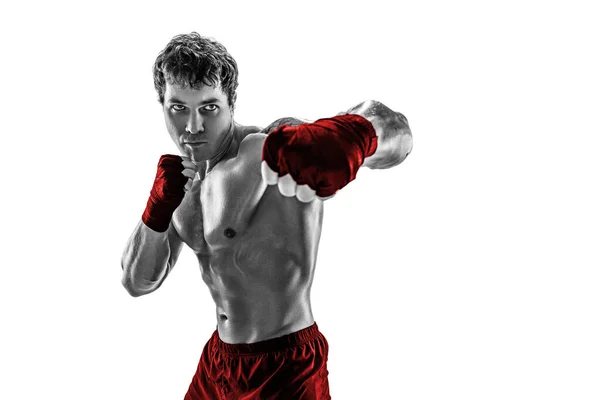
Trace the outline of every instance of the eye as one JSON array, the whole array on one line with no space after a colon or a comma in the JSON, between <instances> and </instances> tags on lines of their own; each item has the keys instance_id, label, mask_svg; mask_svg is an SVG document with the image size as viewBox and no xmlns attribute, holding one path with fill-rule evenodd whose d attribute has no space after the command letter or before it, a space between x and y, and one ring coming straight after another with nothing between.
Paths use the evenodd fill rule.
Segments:
<instances>
[{"instance_id":1,"label":"eye","mask_svg":"<svg viewBox=\"0 0 600 400\"><path fill-rule=\"evenodd\" d=\"M171 108L172 110L178 112L183 111L185 108L186 107L179 104L175 104L171 106Z\"/></svg>"},{"instance_id":2,"label":"eye","mask_svg":"<svg viewBox=\"0 0 600 400\"><path fill-rule=\"evenodd\" d=\"M203 107L203 110L211 112L214 111L216 111L218 108L219 107L214 104L210 104Z\"/></svg>"}]
</instances>

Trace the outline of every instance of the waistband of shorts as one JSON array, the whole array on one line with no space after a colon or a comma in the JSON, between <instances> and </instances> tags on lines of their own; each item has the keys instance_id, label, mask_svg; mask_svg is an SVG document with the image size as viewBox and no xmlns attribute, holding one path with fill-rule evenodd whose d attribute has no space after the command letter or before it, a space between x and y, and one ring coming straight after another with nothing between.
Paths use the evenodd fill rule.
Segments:
<instances>
[{"instance_id":1,"label":"waistband of shorts","mask_svg":"<svg viewBox=\"0 0 600 400\"><path fill-rule=\"evenodd\" d=\"M290 348L300 345L317 337L320 333L316 321L312 325L303 329L283 336L252 343L247 343L231 344L223 342L220 338L216 329L212 336L217 348L220 352L238 355L245 355L259 353L265 353L284 350Z\"/></svg>"}]
</instances>

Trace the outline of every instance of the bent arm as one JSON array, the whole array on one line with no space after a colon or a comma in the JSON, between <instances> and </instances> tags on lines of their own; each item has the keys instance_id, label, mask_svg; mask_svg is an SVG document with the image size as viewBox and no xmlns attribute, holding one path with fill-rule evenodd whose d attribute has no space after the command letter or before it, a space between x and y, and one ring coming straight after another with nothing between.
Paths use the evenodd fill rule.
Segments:
<instances>
[{"instance_id":1,"label":"bent arm","mask_svg":"<svg viewBox=\"0 0 600 400\"><path fill-rule=\"evenodd\" d=\"M359 104L345 112L340 114L356 114L361 116L370 121L374 128L378 138L377 150L374 154L364 160L363 166L373 169L383 169L395 166L403 162L412 150L412 134L405 116L398 112L392 110L379 101L369 100Z\"/></svg>"},{"instance_id":2,"label":"bent arm","mask_svg":"<svg viewBox=\"0 0 600 400\"><path fill-rule=\"evenodd\" d=\"M176 262L182 248L182 242L171 223L167 231L163 232L157 232L147 227L144 223L140 221L128 241L122 257L122 284L131 296L137 297L150 293L158 289Z\"/></svg>"}]
</instances>

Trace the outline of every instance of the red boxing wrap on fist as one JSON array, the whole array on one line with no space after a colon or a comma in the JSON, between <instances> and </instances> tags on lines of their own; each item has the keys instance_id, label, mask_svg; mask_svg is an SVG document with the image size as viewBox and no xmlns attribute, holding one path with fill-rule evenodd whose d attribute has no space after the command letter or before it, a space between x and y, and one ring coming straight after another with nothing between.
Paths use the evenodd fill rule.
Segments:
<instances>
[{"instance_id":1,"label":"red boxing wrap on fist","mask_svg":"<svg viewBox=\"0 0 600 400\"><path fill-rule=\"evenodd\" d=\"M158 165L156 177L147 204L146 208L142 216L143 223L151 229L158 232L165 232L168 228L173 213L180 204L185 194L184 187L188 178L181 173L184 169L181 157L176 155L161 155Z\"/></svg>"},{"instance_id":2,"label":"red boxing wrap on fist","mask_svg":"<svg viewBox=\"0 0 600 400\"><path fill-rule=\"evenodd\" d=\"M346 114L330 118L320 119L312 123L305 123L298 126L280 126L267 136L263 148L263 158L271 169L278 173L279 177L289 174L298 185L307 185L315 191L317 196L324 197L330 196L354 179L365 158L375 153L377 146L377 136L372 124L362 116L354 114Z\"/></svg>"}]
</instances>

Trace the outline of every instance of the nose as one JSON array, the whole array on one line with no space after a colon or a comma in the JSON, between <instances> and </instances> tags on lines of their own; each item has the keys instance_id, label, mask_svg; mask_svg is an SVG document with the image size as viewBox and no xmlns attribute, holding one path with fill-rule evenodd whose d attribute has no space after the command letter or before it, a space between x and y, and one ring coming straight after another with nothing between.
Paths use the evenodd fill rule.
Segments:
<instances>
[{"instance_id":1,"label":"nose","mask_svg":"<svg viewBox=\"0 0 600 400\"><path fill-rule=\"evenodd\" d=\"M196 134L204 131L203 123L203 119L199 112L193 112L195 113L191 113L186 125L186 132L190 134Z\"/></svg>"}]
</instances>

